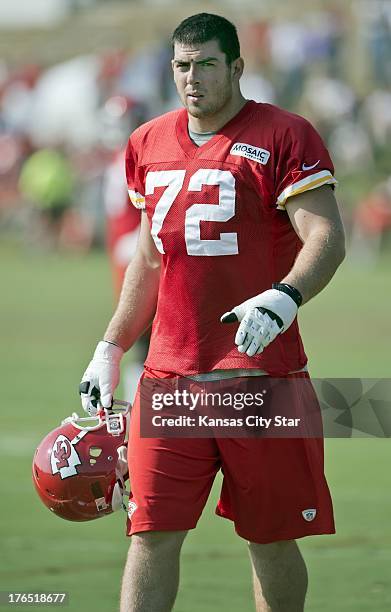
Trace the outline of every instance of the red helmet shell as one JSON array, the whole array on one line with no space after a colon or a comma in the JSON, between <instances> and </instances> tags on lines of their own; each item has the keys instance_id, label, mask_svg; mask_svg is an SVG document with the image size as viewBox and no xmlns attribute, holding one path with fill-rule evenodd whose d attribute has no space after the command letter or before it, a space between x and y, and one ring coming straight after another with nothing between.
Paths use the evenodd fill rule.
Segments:
<instances>
[{"instance_id":1,"label":"red helmet shell","mask_svg":"<svg viewBox=\"0 0 391 612\"><path fill-rule=\"evenodd\" d=\"M115 436L109 434L104 422L93 428L85 428L75 425L75 421L68 421L49 433L41 442L35 452L32 469L33 481L38 494L45 505L59 517L72 521L88 521L113 513L113 493L118 485L122 490L123 480L119 465L118 449L124 446L125 433Z\"/></svg>"}]
</instances>

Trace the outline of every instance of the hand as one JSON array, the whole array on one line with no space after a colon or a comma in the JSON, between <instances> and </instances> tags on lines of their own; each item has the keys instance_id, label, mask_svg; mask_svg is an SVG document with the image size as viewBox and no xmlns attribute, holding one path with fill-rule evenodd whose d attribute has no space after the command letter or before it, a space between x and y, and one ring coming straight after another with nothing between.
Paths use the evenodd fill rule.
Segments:
<instances>
[{"instance_id":1,"label":"hand","mask_svg":"<svg viewBox=\"0 0 391 612\"><path fill-rule=\"evenodd\" d=\"M285 292L275 289L270 289L242 303L223 315L220 319L222 323L231 323L237 321L241 322L235 337L235 343L238 347L239 352L252 356L259 354L281 333L285 332L295 319L298 309L296 302Z\"/></svg>"},{"instance_id":2,"label":"hand","mask_svg":"<svg viewBox=\"0 0 391 612\"><path fill-rule=\"evenodd\" d=\"M124 352L120 346L104 341L100 341L97 346L94 355L83 376L79 387L79 391L83 408L90 416L96 416L98 409L98 403L105 408L111 408L113 401L113 395L114 391L118 385L120 377L120 361Z\"/></svg>"}]
</instances>

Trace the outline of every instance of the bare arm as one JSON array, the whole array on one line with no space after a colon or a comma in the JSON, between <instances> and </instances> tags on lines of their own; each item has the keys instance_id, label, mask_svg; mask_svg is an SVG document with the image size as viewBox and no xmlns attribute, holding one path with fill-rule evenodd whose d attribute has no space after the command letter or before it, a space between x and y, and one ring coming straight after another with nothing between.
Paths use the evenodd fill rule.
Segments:
<instances>
[{"instance_id":1,"label":"bare arm","mask_svg":"<svg viewBox=\"0 0 391 612\"><path fill-rule=\"evenodd\" d=\"M324 288L331 279L345 256L345 240L344 231L334 194L330 186L326 185L293 197L288 200L286 208L293 227L304 244L290 272L281 281L297 288L303 296L303 303L307 302Z\"/></svg>"},{"instance_id":2,"label":"bare arm","mask_svg":"<svg viewBox=\"0 0 391 612\"><path fill-rule=\"evenodd\" d=\"M130 263L127 269L118 305L104 336L104 340L112 342L118 345L126 352L137 339L149 326L153 318L156 309L160 272L160 256L151 237L147 216L143 212L142 217L139 241L136 254Z\"/></svg>"}]
</instances>

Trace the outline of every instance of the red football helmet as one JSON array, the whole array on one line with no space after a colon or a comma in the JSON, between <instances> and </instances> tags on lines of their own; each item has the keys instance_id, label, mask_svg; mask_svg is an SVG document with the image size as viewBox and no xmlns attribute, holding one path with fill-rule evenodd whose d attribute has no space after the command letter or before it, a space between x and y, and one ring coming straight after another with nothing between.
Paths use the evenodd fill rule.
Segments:
<instances>
[{"instance_id":1,"label":"red football helmet","mask_svg":"<svg viewBox=\"0 0 391 612\"><path fill-rule=\"evenodd\" d=\"M123 498L125 491L124 483L128 476L125 442L129 408L129 404L114 399L116 405L111 413L103 409L96 417L79 418L76 413L63 421L61 425L49 433L39 445L34 455L32 471L34 485L43 503L53 512L62 518L72 521L88 521L102 517L124 507ZM118 403L124 407L118 408Z\"/></svg>"}]
</instances>

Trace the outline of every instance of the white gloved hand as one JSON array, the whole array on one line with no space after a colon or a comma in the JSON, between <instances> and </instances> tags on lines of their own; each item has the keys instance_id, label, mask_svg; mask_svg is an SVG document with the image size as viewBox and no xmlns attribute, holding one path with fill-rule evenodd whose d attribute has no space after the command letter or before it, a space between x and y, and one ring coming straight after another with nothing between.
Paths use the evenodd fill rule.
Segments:
<instances>
[{"instance_id":1,"label":"white gloved hand","mask_svg":"<svg viewBox=\"0 0 391 612\"><path fill-rule=\"evenodd\" d=\"M96 416L98 409L98 403L105 408L111 408L113 401L113 395L114 391L118 385L120 377L120 361L124 352L122 348L109 342L104 341L100 341L97 346L94 355L85 372L82 378L79 388L83 409L91 416Z\"/></svg>"},{"instance_id":2,"label":"white gloved hand","mask_svg":"<svg viewBox=\"0 0 391 612\"><path fill-rule=\"evenodd\" d=\"M285 332L293 322L297 314L298 308L297 304L287 293L274 289L270 289L242 303L223 315L220 319L222 323L231 323L237 321L241 322L235 337L235 343L238 347L239 352L252 356L260 353L281 333Z\"/></svg>"}]
</instances>

